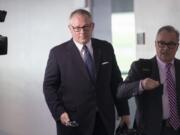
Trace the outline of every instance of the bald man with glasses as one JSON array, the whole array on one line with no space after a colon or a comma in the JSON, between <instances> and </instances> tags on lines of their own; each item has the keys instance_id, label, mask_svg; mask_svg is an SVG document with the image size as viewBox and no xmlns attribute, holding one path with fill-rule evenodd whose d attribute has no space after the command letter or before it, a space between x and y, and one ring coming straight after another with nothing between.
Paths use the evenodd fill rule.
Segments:
<instances>
[{"instance_id":1,"label":"bald man with glasses","mask_svg":"<svg viewBox=\"0 0 180 135\"><path fill-rule=\"evenodd\" d=\"M72 39L62 44L51 49L45 73L43 89L47 104L56 122L58 135L113 135L115 128L115 106L116 106L118 114L122 118L122 122L129 123L129 110L127 100L117 100L116 97L117 87L119 83L123 81L115 57L113 48L111 44L106 41L101 40L92 38L92 33L94 28L94 24L92 20L91 14L87 11L82 9L77 9L71 13L68 27L72 35Z\"/></svg>"},{"instance_id":2,"label":"bald man with glasses","mask_svg":"<svg viewBox=\"0 0 180 135\"><path fill-rule=\"evenodd\" d=\"M157 33L155 42L156 54L157 55L150 59L141 59L132 63L132 64L127 77L123 83L121 83L118 89L117 96L120 98L130 98L135 96L136 103L137 107L134 126L138 129L144 132L145 135L180 135L180 69L180 60L175 57L177 51L179 46L179 32L172 26L167 25L160 28Z\"/></svg>"}]
</instances>

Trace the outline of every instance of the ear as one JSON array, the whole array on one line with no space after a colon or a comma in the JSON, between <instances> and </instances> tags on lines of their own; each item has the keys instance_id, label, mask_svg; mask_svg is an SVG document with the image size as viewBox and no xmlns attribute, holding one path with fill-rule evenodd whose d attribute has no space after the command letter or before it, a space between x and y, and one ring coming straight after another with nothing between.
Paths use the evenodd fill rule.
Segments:
<instances>
[{"instance_id":1,"label":"ear","mask_svg":"<svg viewBox=\"0 0 180 135\"><path fill-rule=\"evenodd\" d=\"M95 23L90 24L92 25L92 31L94 29L95 25Z\"/></svg>"},{"instance_id":2,"label":"ear","mask_svg":"<svg viewBox=\"0 0 180 135\"><path fill-rule=\"evenodd\" d=\"M69 24L68 26L69 30L71 30L71 26Z\"/></svg>"},{"instance_id":3,"label":"ear","mask_svg":"<svg viewBox=\"0 0 180 135\"><path fill-rule=\"evenodd\" d=\"M69 30L72 34L73 31L71 25L68 25Z\"/></svg>"},{"instance_id":4,"label":"ear","mask_svg":"<svg viewBox=\"0 0 180 135\"><path fill-rule=\"evenodd\" d=\"M177 51L179 47L179 42L177 45L176 51Z\"/></svg>"}]
</instances>

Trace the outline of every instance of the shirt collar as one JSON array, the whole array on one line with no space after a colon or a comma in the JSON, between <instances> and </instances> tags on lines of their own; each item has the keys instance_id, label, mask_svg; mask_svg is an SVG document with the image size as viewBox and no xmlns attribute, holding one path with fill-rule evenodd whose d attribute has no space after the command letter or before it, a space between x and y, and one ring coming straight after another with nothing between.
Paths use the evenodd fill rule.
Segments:
<instances>
[{"instance_id":1,"label":"shirt collar","mask_svg":"<svg viewBox=\"0 0 180 135\"><path fill-rule=\"evenodd\" d=\"M158 65L160 65L164 67L166 66L166 62L165 64L164 62L160 60L160 59L156 54L156 59L158 63ZM174 58L170 63L173 65L174 65Z\"/></svg>"},{"instance_id":2,"label":"shirt collar","mask_svg":"<svg viewBox=\"0 0 180 135\"><path fill-rule=\"evenodd\" d=\"M92 41L90 39L86 44L87 47L90 52L91 54L92 52ZM73 40L76 46L81 53L82 47L83 49L83 44L81 44L77 42L74 40Z\"/></svg>"}]
</instances>

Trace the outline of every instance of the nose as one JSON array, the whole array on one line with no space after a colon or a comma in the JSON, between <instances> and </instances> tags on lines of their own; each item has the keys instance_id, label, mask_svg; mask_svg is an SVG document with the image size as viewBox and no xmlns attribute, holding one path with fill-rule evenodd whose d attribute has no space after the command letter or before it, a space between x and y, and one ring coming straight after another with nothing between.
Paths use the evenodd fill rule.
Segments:
<instances>
[{"instance_id":1,"label":"nose","mask_svg":"<svg viewBox=\"0 0 180 135\"><path fill-rule=\"evenodd\" d=\"M168 50L168 48L169 50L168 45L164 45L164 49Z\"/></svg>"},{"instance_id":2,"label":"nose","mask_svg":"<svg viewBox=\"0 0 180 135\"><path fill-rule=\"evenodd\" d=\"M79 32L82 33L86 32L85 31L84 28L81 28Z\"/></svg>"}]
</instances>

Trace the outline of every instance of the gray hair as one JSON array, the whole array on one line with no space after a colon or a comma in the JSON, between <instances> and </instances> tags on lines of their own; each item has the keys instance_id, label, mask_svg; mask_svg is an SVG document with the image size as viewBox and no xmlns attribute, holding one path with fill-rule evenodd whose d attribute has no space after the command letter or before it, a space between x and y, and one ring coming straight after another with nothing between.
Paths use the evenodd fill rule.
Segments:
<instances>
[{"instance_id":1,"label":"gray hair","mask_svg":"<svg viewBox=\"0 0 180 135\"><path fill-rule=\"evenodd\" d=\"M86 10L82 9L77 9L75 10L71 13L69 18L71 19L75 14L82 15L84 16L85 15L92 19L92 16L90 12Z\"/></svg>"},{"instance_id":2,"label":"gray hair","mask_svg":"<svg viewBox=\"0 0 180 135\"><path fill-rule=\"evenodd\" d=\"M158 30L157 35L161 32L164 31L170 32L174 32L175 33L179 43L179 31L172 26L171 25L167 25L162 27Z\"/></svg>"}]
</instances>

